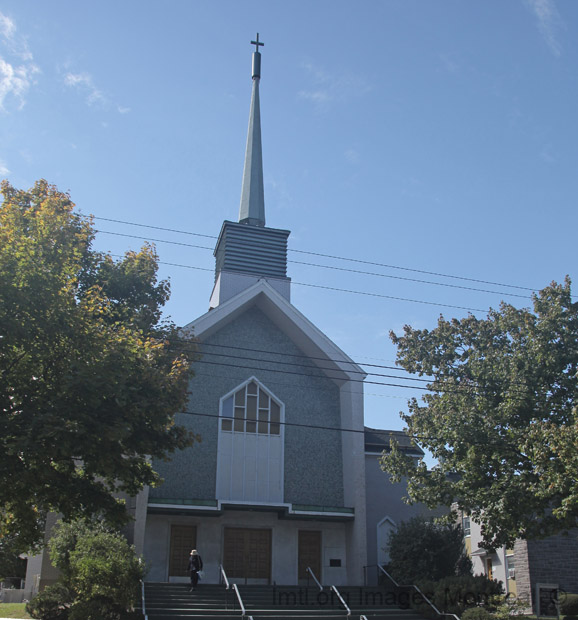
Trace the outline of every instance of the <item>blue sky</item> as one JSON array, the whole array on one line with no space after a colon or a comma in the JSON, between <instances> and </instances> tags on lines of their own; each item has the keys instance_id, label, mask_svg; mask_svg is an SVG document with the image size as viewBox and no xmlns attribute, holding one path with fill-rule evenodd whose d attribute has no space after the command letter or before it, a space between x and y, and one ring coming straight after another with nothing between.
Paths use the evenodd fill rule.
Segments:
<instances>
[{"instance_id":1,"label":"blue sky","mask_svg":"<svg viewBox=\"0 0 578 620\"><path fill-rule=\"evenodd\" d=\"M25 189L41 177L69 192L81 211L105 218L216 236L224 219L237 219L251 87L251 41L258 31L264 43L261 94L267 225L292 230L289 248L374 262L392 267L356 263L292 252L289 259L332 268L289 263L293 303L357 362L391 365L396 355L387 333L407 325L433 327L440 313L449 318L497 306L502 298L520 307L529 305L529 291L416 272L411 269L536 289L577 273L576 249L578 178L578 3L573 0L449 0L281 1L197 0L150 1L2 0L0 7L0 176ZM157 241L162 277L171 277L172 297L166 311L177 324L185 324L207 310L213 281L213 251ZM119 254L144 242L127 235L212 247L214 239L138 227L96 219L98 248ZM402 428L398 414L412 390L384 385L366 385L366 424L383 428ZM491 293L440 286L449 284L498 291ZM333 268L375 272L378 276L341 271ZM330 288L372 293L368 295L341 292ZM401 381L369 377L380 383ZM399 277L439 283L410 282Z\"/></svg>"}]
</instances>

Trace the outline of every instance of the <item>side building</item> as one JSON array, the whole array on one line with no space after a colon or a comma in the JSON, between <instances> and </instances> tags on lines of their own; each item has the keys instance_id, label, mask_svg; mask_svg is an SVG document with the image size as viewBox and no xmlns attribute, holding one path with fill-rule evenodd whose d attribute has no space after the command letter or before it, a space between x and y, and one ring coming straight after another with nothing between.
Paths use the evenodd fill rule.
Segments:
<instances>
[{"instance_id":1,"label":"side building","mask_svg":"<svg viewBox=\"0 0 578 620\"><path fill-rule=\"evenodd\" d=\"M537 614L540 601L540 615L556 615L556 610L551 604L553 598L552 591L557 591L562 602L566 593L578 593L578 529L572 530L566 534L561 534L540 540L516 540L513 547L488 550L481 546L482 538L480 525L466 516L462 517L466 548L472 560L474 574L484 574L491 578L501 581L507 594L523 601Z\"/></svg>"}]
</instances>

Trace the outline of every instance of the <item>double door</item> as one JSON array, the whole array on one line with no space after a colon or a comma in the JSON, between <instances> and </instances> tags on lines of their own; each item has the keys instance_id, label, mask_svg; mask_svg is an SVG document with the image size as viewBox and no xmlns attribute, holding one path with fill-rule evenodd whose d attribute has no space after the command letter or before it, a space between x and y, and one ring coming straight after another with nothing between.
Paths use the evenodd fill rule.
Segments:
<instances>
[{"instance_id":1,"label":"double door","mask_svg":"<svg viewBox=\"0 0 578 620\"><path fill-rule=\"evenodd\" d=\"M228 577L237 580L241 579L251 583L271 583L271 529L230 528L226 526L224 533L223 566Z\"/></svg>"}]
</instances>

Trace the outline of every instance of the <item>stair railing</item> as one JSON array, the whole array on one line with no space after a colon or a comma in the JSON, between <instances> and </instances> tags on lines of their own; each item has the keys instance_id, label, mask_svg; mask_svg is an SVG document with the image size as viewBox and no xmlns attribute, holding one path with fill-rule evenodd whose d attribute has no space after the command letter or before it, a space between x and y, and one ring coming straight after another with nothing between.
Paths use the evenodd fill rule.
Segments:
<instances>
[{"instance_id":1,"label":"stair railing","mask_svg":"<svg viewBox=\"0 0 578 620\"><path fill-rule=\"evenodd\" d=\"M224 569L222 565L219 565L220 572L221 578L221 583L225 582L223 583L225 584L227 591L230 587L230 585L226 574Z\"/></svg>"},{"instance_id":2,"label":"stair railing","mask_svg":"<svg viewBox=\"0 0 578 620\"><path fill-rule=\"evenodd\" d=\"M336 586L332 585L330 589L334 591L341 603L344 607L347 613L347 617L351 616L351 611L336 587Z\"/></svg>"},{"instance_id":3,"label":"stair railing","mask_svg":"<svg viewBox=\"0 0 578 620\"><path fill-rule=\"evenodd\" d=\"M306 572L310 574L316 584L321 592L323 589L323 587L315 575L310 567L306 567Z\"/></svg>"},{"instance_id":4,"label":"stair railing","mask_svg":"<svg viewBox=\"0 0 578 620\"><path fill-rule=\"evenodd\" d=\"M240 607L242 616L240 617L245 618L246 616L246 612L239 590L237 584L233 584L232 587L236 594ZM251 619L252 620L252 617L250 617Z\"/></svg>"},{"instance_id":5,"label":"stair railing","mask_svg":"<svg viewBox=\"0 0 578 620\"><path fill-rule=\"evenodd\" d=\"M141 584L141 599L142 613L144 617L144 620L148 620L148 617L146 613L145 600L145 587L144 582L141 578L140 582Z\"/></svg>"},{"instance_id":6,"label":"stair railing","mask_svg":"<svg viewBox=\"0 0 578 620\"><path fill-rule=\"evenodd\" d=\"M456 620L461 620L456 614L444 612L439 611L432 601L428 599L426 595L421 591L419 587L413 584L399 584L382 566L378 564L377 567L384 575L388 577L393 584L398 588L412 588L419 593L423 600L440 616L448 616L452 617Z\"/></svg>"}]
</instances>

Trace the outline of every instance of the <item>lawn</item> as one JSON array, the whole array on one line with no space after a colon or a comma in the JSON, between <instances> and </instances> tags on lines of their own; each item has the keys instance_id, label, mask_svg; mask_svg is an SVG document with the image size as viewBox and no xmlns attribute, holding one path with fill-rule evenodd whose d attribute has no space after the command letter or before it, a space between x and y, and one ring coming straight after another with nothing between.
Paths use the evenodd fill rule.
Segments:
<instances>
[{"instance_id":1,"label":"lawn","mask_svg":"<svg viewBox=\"0 0 578 620\"><path fill-rule=\"evenodd\" d=\"M25 603L0 603L0 618L27 619L32 618L25 612Z\"/></svg>"}]
</instances>

